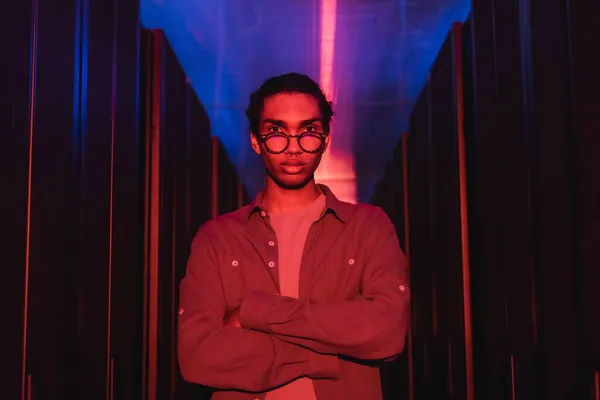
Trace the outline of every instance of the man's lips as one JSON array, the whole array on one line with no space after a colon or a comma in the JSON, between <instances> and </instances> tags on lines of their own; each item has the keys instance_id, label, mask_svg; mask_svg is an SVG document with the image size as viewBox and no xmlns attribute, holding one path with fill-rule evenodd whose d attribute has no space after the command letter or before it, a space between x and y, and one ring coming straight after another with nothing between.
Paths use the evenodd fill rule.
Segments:
<instances>
[{"instance_id":1,"label":"man's lips","mask_svg":"<svg viewBox=\"0 0 600 400\"><path fill-rule=\"evenodd\" d=\"M286 174L295 175L301 173L305 164L301 162L297 161L287 161L280 164L281 168Z\"/></svg>"},{"instance_id":2,"label":"man's lips","mask_svg":"<svg viewBox=\"0 0 600 400\"><path fill-rule=\"evenodd\" d=\"M299 161L287 161L280 164L283 166L295 167L304 166L305 164Z\"/></svg>"}]
</instances>

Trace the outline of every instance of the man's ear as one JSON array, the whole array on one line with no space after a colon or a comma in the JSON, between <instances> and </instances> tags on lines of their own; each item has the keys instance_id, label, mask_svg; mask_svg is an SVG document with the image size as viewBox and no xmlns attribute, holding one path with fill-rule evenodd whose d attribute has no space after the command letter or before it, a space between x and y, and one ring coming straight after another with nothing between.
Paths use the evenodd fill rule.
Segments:
<instances>
[{"instance_id":1,"label":"man's ear","mask_svg":"<svg viewBox=\"0 0 600 400\"><path fill-rule=\"evenodd\" d=\"M260 145L255 134L252 132L250 132L250 139L251 145L256 154L261 154L261 150Z\"/></svg>"}]
</instances>

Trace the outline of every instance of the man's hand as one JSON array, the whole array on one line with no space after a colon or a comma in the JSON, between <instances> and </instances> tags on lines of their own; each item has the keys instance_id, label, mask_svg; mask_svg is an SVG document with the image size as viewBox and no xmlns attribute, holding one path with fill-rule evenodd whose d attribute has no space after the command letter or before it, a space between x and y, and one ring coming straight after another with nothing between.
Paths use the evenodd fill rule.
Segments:
<instances>
[{"instance_id":1,"label":"man's hand","mask_svg":"<svg viewBox=\"0 0 600 400\"><path fill-rule=\"evenodd\" d=\"M224 325L233 325L239 328L241 328L241 326L239 320L239 312L240 308L238 307L228 315L226 317L224 321Z\"/></svg>"}]
</instances>

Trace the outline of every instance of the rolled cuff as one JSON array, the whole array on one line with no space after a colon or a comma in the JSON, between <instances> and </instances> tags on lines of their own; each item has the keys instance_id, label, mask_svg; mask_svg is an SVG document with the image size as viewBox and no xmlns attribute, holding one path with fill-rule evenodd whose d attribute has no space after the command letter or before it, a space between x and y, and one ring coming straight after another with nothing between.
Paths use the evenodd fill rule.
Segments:
<instances>
[{"instance_id":1,"label":"rolled cuff","mask_svg":"<svg viewBox=\"0 0 600 400\"><path fill-rule=\"evenodd\" d=\"M311 352L309 356L309 368L310 370L309 377L313 379L328 379L337 380L340 374L339 367L339 357L332 355L327 355L314 352Z\"/></svg>"}]
</instances>

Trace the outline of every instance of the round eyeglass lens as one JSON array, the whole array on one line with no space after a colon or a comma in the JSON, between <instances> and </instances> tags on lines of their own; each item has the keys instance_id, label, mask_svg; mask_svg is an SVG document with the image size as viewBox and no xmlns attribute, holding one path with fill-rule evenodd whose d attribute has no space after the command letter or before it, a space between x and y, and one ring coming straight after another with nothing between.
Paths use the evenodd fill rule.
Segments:
<instances>
[{"instance_id":1,"label":"round eyeglass lens","mask_svg":"<svg viewBox=\"0 0 600 400\"><path fill-rule=\"evenodd\" d=\"M323 141L321 135L307 133L309 134L304 134L300 136L299 140L299 144L302 149L307 152L314 152L320 149Z\"/></svg>"},{"instance_id":2,"label":"round eyeglass lens","mask_svg":"<svg viewBox=\"0 0 600 400\"><path fill-rule=\"evenodd\" d=\"M280 134L275 134L267 137L265 141L265 146L271 151L277 153L283 152L287 148L288 144L288 139L286 135Z\"/></svg>"}]
</instances>

